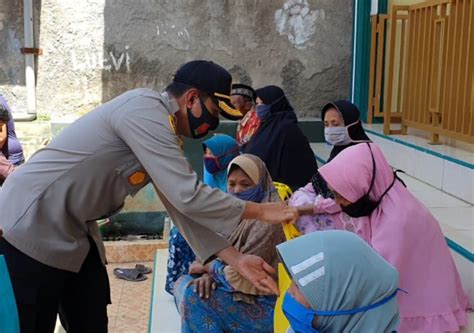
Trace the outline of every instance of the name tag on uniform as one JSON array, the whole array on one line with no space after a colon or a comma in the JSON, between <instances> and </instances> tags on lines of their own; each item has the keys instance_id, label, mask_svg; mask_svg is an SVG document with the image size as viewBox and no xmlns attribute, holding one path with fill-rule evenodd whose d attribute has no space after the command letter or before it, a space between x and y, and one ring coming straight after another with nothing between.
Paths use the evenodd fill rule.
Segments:
<instances>
[{"instance_id":1,"label":"name tag on uniform","mask_svg":"<svg viewBox=\"0 0 474 333\"><path fill-rule=\"evenodd\" d=\"M128 181L130 185L134 186L142 184L145 181L146 177L146 173L143 171L136 171L128 177Z\"/></svg>"}]
</instances>

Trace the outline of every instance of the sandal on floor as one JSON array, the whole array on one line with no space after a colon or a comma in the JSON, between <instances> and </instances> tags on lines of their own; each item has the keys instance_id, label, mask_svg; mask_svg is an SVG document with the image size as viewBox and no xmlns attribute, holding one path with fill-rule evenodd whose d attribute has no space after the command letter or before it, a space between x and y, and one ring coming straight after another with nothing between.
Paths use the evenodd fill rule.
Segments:
<instances>
[{"instance_id":1,"label":"sandal on floor","mask_svg":"<svg viewBox=\"0 0 474 333\"><path fill-rule=\"evenodd\" d=\"M119 268L115 268L113 272L114 272L114 275L121 279L127 280L128 281L137 282L146 280L147 278L143 273L136 269Z\"/></svg>"},{"instance_id":2,"label":"sandal on floor","mask_svg":"<svg viewBox=\"0 0 474 333\"><path fill-rule=\"evenodd\" d=\"M140 273L145 274L150 274L152 271L152 269L142 264L136 264L135 269L139 271Z\"/></svg>"}]
</instances>

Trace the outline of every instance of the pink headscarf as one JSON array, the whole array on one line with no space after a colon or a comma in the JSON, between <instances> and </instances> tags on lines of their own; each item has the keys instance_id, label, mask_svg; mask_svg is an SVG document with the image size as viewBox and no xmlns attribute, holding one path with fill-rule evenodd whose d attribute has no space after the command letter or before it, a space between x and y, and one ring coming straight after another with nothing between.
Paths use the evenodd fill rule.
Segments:
<instances>
[{"instance_id":1,"label":"pink headscarf","mask_svg":"<svg viewBox=\"0 0 474 333\"><path fill-rule=\"evenodd\" d=\"M399 332L431 332L456 331L467 324L468 299L462 287L458 273L439 225L431 214L399 181L395 181L394 185L383 198L379 206L368 216L355 219L345 216L353 220L357 233L364 239L381 255L400 271L400 288L406 290L409 294L399 293L398 297L401 320ZM346 149L330 162L318 169L320 173L332 189L351 202L355 202L368 191L373 173L373 165L368 144L359 144ZM394 174L378 146L370 143L376 166L376 175L373 189L369 194L371 199L377 200L393 181Z\"/></svg>"}]
</instances>

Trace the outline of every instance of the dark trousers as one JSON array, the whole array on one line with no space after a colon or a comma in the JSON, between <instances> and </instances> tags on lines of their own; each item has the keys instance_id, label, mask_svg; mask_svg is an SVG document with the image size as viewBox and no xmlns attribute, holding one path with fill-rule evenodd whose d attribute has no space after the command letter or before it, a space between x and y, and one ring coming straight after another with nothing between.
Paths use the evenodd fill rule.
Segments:
<instances>
[{"instance_id":1,"label":"dark trousers","mask_svg":"<svg viewBox=\"0 0 474 333\"><path fill-rule=\"evenodd\" d=\"M22 253L1 237L0 242L0 253L5 256L17 304L21 333L49 333L54 331L57 314L60 313L62 322L68 333L97 333L107 332L108 321L107 316L107 306L110 302L110 288L106 268L102 263L95 243L90 239L91 248L79 272L75 273L54 268L43 264Z\"/></svg>"}]
</instances>

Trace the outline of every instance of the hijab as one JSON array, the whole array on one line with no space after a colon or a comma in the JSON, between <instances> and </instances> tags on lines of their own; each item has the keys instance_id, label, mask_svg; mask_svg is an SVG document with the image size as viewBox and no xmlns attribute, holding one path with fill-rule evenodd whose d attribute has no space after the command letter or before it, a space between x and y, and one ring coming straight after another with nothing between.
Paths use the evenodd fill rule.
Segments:
<instances>
[{"instance_id":1,"label":"hijab","mask_svg":"<svg viewBox=\"0 0 474 333\"><path fill-rule=\"evenodd\" d=\"M238 149L238 145L235 139L225 134L216 134L202 143L204 152L208 148L216 158L217 157L222 169L214 174L208 172L204 166L203 171L203 183L204 183L214 188L218 188L224 192L226 192L227 182L227 166L233 158L239 154Z\"/></svg>"},{"instance_id":2,"label":"hijab","mask_svg":"<svg viewBox=\"0 0 474 333\"><path fill-rule=\"evenodd\" d=\"M228 239L231 244L240 252L246 254L251 254L259 256L269 264L276 269L278 261L278 257L276 251L276 246L285 240L282 227L281 225L274 225L262 222L256 219L243 219ZM229 165L228 169L230 173L234 164L243 170L256 185L259 184L265 193L265 195L259 203L276 202L280 202L279 196L273 185L272 179L264 163L259 157L248 154L242 154L234 159ZM231 267L227 266L225 270L227 280L240 294L235 296L233 300L238 300L253 304L254 299L251 297L247 297L241 294L253 295L262 295L252 284Z\"/></svg>"},{"instance_id":3,"label":"hijab","mask_svg":"<svg viewBox=\"0 0 474 333\"><path fill-rule=\"evenodd\" d=\"M351 310L375 304L393 295L398 290L399 276L397 270L372 249L362 240L351 232L337 230L330 230L307 234L276 246L281 258L290 275L313 310L322 311L332 311ZM397 301L394 297L386 303L370 310L350 315L326 316L317 316L317 329L323 332L391 332L396 330L399 322Z\"/></svg>"},{"instance_id":4,"label":"hijab","mask_svg":"<svg viewBox=\"0 0 474 333\"><path fill-rule=\"evenodd\" d=\"M348 222L355 226L355 232L364 239L382 256L400 271L400 288L406 290L408 294L401 293L398 297L401 318L400 331L409 331L416 327L423 328L425 332L452 330L466 322L466 315L464 310L468 301L462 287L458 273L440 227L438 223L425 206L416 199L401 182L395 181L393 186L382 199L378 207L368 217L352 218L344 214ZM321 175L331 188L352 203L368 192L373 174L373 164L368 144L360 144L347 148L331 161L319 169ZM379 147L375 143L370 143L375 163L376 172L373 187L369 194L370 199L377 201L394 180L394 173Z\"/></svg>"},{"instance_id":5,"label":"hijab","mask_svg":"<svg viewBox=\"0 0 474 333\"><path fill-rule=\"evenodd\" d=\"M249 142L242 147L242 152L252 154L261 158L266 165L270 174L274 180L285 184L294 190L305 185L317 169L316 159L307 139L298 126L297 118L293 108L286 97L282 89L276 86L266 86L266 87L256 90L256 94L262 101L266 105L271 105L270 109L270 113L261 124L256 133Z\"/></svg>"},{"instance_id":6,"label":"hijab","mask_svg":"<svg viewBox=\"0 0 474 333\"><path fill-rule=\"evenodd\" d=\"M334 146L331 152L329 157L328 162L334 158L339 153L346 148L361 142L370 142L370 138L366 134L362 126L360 119L360 113L357 107L352 103L348 101L344 100L338 100L338 101L327 103L323 108L321 113L321 117L323 121L326 113L328 110L333 108L337 110L340 114L348 131L349 137L354 141L347 145L340 145Z\"/></svg>"},{"instance_id":7,"label":"hijab","mask_svg":"<svg viewBox=\"0 0 474 333\"><path fill-rule=\"evenodd\" d=\"M370 138L366 134L362 126L360 119L360 113L357 107L351 102L344 100L340 100L328 103L322 108L321 117L324 122L325 113L330 109L335 108L340 114L344 122L344 125L347 129L349 136L353 142L346 145L339 145L333 146L328 159L327 162L329 162L345 149L356 144L363 142L370 142ZM332 198L332 195L327 187L328 186L317 171L311 178L311 182L315 193L320 194L325 198Z\"/></svg>"}]
</instances>

